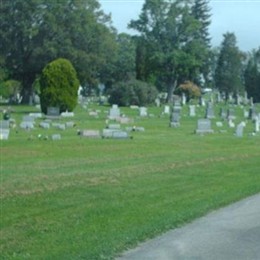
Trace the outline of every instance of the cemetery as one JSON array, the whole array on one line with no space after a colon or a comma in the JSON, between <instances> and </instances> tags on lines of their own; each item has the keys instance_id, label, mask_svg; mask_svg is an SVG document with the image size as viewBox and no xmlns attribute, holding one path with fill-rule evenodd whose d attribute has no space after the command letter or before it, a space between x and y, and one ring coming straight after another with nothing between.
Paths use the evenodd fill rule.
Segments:
<instances>
[{"instance_id":1,"label":"cemetery","mask_svg":"<svg viewBox=\"0 0 260 260\"><path fill-rule=\"evenodd\" d=\"M228 10L236 12L229 2L221 13L214 9L215 4L225 5L224 1L154 1L101 1L97 0L70 1L5 0L0 5L0 162L0 259L64 259L111 260L121 256L124 252L166 232L183 227L214 211L260 192L259 156L260 158L260 48L256 39L246 42L253 44L251 50L242 48L243 42L230 30L220 32L224 39L218 47L214 41L219 39L209 29ZM257 37L250 29L257 30L256 25L238 28ZM226 23L216 28L223 30L234 24ZM259 225L251 232L259 237ZM122 20L113 20L114 15L124 16ZM238 15L239 22L251 20ZM115 8L115 13L108 11L104 6ZM127 28L120 30L116 21ZM181 250L185 249L181 243L177 243ZM187 258L197 259L197 254ZM246 18L256 18L257 14Z\"/></svg>"},{"instance_id":2,"label":"cemetery","mask_svg":"<svg viewBox=\"0 0 260 260\"><path fill-rule=\"evenodd\" d=\"M112 258L139 242L195 219L213 210L250 195L259 192L259 169L260 144L259 121L260 105L227 104L204 95L202 105L199 100L191 105L183 98L168 105L141 107L122 107L115 105L101 105L95 102L79 103L73 112L61 115L56 108L49 108L46 116L35 106L8 106L3 103L0 107L1 111L10 109L10 119L0 121L1 163L1 205L3 214L1 218L5 235L0 239L7 257L14 253L22 259L29 251L32 258L43 257L50 257L42 246L48 247L50 252L62 251L59 255L69 255L72 259L83 249L85 259L100 259L100 251L95 250L97 243L107 259ZM10 243L8 239L14 231L19 240Z\"/></svg>"}]
</instances>

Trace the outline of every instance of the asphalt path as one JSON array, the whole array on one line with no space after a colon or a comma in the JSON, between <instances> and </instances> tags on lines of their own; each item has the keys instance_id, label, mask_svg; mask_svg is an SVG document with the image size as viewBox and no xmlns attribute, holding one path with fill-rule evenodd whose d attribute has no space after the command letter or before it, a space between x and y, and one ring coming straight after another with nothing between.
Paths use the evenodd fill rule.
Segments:
<instances>
[{"instance_id":1,"label":"asphalt path","mask_svg":"<svg viewBox=\"0 0 260 260\"><path fill-rule=\"evenodd\" d=\"M248 198L221 209L215 211L186 225L184 227L172 230L154 239L148 241L135 248L124 253L117 259L122 260L201 260L260 260L260 194Z\"/></svg>"}]
</instances>

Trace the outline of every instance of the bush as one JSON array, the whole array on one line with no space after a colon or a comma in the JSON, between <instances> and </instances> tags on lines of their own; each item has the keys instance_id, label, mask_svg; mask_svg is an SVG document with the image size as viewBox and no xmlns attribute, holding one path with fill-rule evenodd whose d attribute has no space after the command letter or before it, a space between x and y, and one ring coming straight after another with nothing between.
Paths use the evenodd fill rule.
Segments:
<instances>
[{"instance_id":1,"label":"bush","mask_svg":"<svg viewBox=\"0 0 260 260\"><path fill-rule=\"evenodd\" d=\"M176 90L176 94L180 94L185 93L186 97L187 97L187 101L188 101L193 98L197 98L201 96L201 91L199 87L197 85L190 81L185 81L184 83L179 86Z\"/></svg>"},{"instance_id":2,"label":"bush","mask_svg":"<svg viewBox=\"0 0 260 260\"><path fill-rule=\"evenodd\" d=\"M114 85L110 91L110 95L109 102L111 104L118 104L119 106L123 106L136 105L141 106L148 105L154 103L158 93L156 87L145 82L144 82L137 80L129 80L131 81L124 82L120 82Z\"/></svg>"},{"instance_id":3,"label":"bush","mask_svg":"<svg viewBox=\"0 0 260 260\"><path fill-rule=\"evenodd\" d=\"M40 79L40 99L42 112L45 113L47 112L47 107L59 107L61 112L67 111L72 111L75 107L77 103L77 91L79 87L79 81L77 77L76 72L70 61L61 58L56 60L55 60L48 64L46 66L43 70Z\"/></svg>"}]
</instances>

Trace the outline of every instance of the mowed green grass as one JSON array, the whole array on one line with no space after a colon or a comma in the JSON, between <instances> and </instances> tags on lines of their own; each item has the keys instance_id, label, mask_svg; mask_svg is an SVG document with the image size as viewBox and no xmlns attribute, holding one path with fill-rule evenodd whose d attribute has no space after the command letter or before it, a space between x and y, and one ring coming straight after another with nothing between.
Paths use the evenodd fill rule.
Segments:
<instances>
[{"instance_id":1,"label":"mowed green grass","mask_svg":"<svg viewBox=\"0 0 260 260\"><path fill-rule=\"evenodd\" d=\"M197 119L204 116L204 109L197 108L198 117L188 118L188 107L183 108L181 126L175 129L169 127L169 116L159 117L163 108L149 108L149 112L155 116L142 119L135 116L139 113L128 108L121 108L125 114L136 119L132 125L145 127L145 133L133 132L133 140L84 139L76 135L76 129L101 129L105 127L106 112L110 107L94 107L101 110L99 118L91 118L87 112L78 107L75 118L63 120L77 122L77 127L65 131L36 129L29 132L12 130L8 141L1 141L1 198L0 243L1 259L112 259L127 249L135 246L140 242L156 236L172 228L178 227L213 210L243 198L260 192L260 169L259 165L260 149L260 136L249 136L254 128L252 123L248 122L243 139L233 136L234 129L229 129L225 121L224 126L226 132L220 133L213 120L214 134L202 136L194 134ZM15 107L12 117L16 118L18 124L24 114L33 110L29 107ZM63 136L61 141L41 140L37 138L38 134L49 135L59 133ZM242 109L236 107L237 118L236 123L242 120Z\"/></svg>"}]
</instances>

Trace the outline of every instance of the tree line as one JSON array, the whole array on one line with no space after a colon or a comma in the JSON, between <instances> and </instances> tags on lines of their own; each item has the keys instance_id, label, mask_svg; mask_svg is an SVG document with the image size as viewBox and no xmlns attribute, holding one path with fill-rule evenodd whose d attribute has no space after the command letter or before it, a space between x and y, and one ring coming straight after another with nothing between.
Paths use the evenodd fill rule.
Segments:
<instances>
[{"instance_id":1,"label":"tree line","mask_svg":"<svg viewBox=\"0 0 260 260\"><path fill-rule=\"evenodd\" d=\"M167 92L169 102L178 86L188 81L202 87L210 87L218 89L226 95L230 93L236 94L247 90L249 95L256 101L260 101L260 48L249 53L242 53L237 46L235 34L230 32L224 33L222 45L218 48L211 47L208 29L211 21L210 9L207 0L166 0L146 0L138 19L129 22L129 28L135 29L137 33L134 37L125 33L119 34L113 26L111 17L103 12L97 0L14 0L0 2L0 95L6 95L19 90L23 98L22 102L27 103L31 95L37 90L36 83L40 76L44 67L53 60L60 58L68 59L75 68L80 84L88 95L101 83L105 85L107 92L116 93L121 89L127 89L127 81L131 86L138 84L133 89L147 88L154 86L160 91Z\"/></svg>"}]
</instances>

